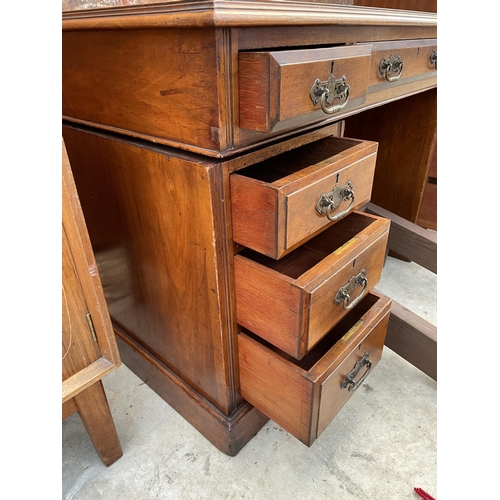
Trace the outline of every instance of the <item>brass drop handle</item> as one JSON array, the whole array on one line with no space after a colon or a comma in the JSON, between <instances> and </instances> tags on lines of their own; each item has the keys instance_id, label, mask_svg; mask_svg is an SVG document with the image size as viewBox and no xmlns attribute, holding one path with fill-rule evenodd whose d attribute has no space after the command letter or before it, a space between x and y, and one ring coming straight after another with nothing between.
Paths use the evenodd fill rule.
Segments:
<instances>
[{"instance_id":1,"label":"brass drop handle","mask_svg":"<svg viewBox=\"0 0 500 500\"><path fill-rule=\"evenodd\" d=\"M334 63L332 61L330 75L327 81L320 81L320 79L316 79L310 90L310 97L314 105L321 104L321 107L324 113L329 114L334 114L345 108L349 99L350 86L347 82L345 75L338 79L336 79L333 73ZM341 104L331 105L336 98L344 101Z\"/></svg>"},{"instance_id":2,"label":"brass drop handle","mask_svg":"<svg viewBox=\"0 0 500 500\"><path fill-rule=\"evenodd\" d=\"M343 186L336 185L332 191L328 193L322 193L316 205L316 211L321 215L325 214L330 221L338 221L349 213L353 206L355 198L354 189L351 181L349 181ZM341 201L346 201L350 199L350 204L346 209L334 215L333 212L339 205Z\"/></svg>"},{"instance_id":3,"label":"brass drop handle","mask_svg":"<svg viewBox=\"0 0 500 500\"><path fill-rule=\"evenodd\" d=\"M437 69L437 52L438 51L434 50L431 55L430 58L430 64L435 66L436 71Z\"/></svg>"},{"instance_id":4,"label":"brass drop handle","mask_svg":"<svg viewBox=\"0 0 500 500\"><path fill-rule=\"evenodd\" d=\"M344 310L350 310L356 306L361 300L365 293L367 289L368 284L368 280L366 277L366 270L362 269L358 275L352 276L347 284L339 288L336 295L335 294L334 303L336 305L343 303ZM362 287L361 291L355 299L351 301L351 293L358 287Z\"/></svg>"},{"instance_id":5,"label":"brass drop handle","mask_svg":"<svg viewBox=\"0 0 500 500\"><path fill-rule=\"evenodd\" d=\"M366 352L361 360L356 363L353 368L346 376L343 381L341 385L341 389L347 388L351 392L355 391L364 381L368 375L371 369L372 365L371 361L368 359L370 354L369 352ZM366 369L361 378L356 382L354 382L355 377L357 376L359 372L366 365Z\"/></svg>"},{"instance_id":6,"label":"brass drop handle","mask_svg":"<svg viewBox=\"0 0 500 500\"><path fill-rule=\"evenodd\" d=\"M392 55L388 58L383 58L380 63L379 67L380 75L385 75L386 80L390 82L394 82L400 78L402 74L404 64L400 56L394 56Z\"/></svg>"}]
</instances>

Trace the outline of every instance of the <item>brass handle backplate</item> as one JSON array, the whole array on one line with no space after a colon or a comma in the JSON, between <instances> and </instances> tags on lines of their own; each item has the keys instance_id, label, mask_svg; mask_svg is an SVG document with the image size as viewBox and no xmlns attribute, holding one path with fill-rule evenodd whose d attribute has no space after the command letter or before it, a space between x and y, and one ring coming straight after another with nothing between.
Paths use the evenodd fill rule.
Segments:
<instances>
[{"instance_id":1,"label":"brass handle backplate","mask_svg":"<svg viewBox=\"0 0 500 500\"><path fill-rule=\"evenodd\" d=\"M371 369L372 365L371 361L368 359L370 354L369 352L366 352L361 360L356 363L353 368L346 376L343 381L341 385L341 389L347 388L349 392L355 391L364 381L368 375ZM361 369L361 368L365 366L367 367L362 377L356 382L353 381Z\"/></svg>"},{"instance_id":2,"label":"brass handle backplate","mask_svg":"<svg viewBox=\"0 0 500 500\"><path fill-rule=\"evenodd\" d=\"M326 217L331 221L337 221L339 220L349 213L353 206L355 198L354 189L351 181L349 181L343 186L336 185L332 191L328 193L322 193L316 205L316 211L321 215L326 214ZM337 208L342 201L346 201L350 199L351 200L349 206L344 210L334 215L332 212Z\"/></svg>"},{"instance_id":3,"label":"brass handle backplate","mask_svg":"<svg viewBox=\"0 0 500 500\"><path fill-rule=\"evenodd\" d=\"M394 82L400 78L402 74L404 64L400 56L391 55L389 58L383 58L380 63L379 67L380 75L385 76L386 80L390 82Z\"/></svg>"},{"instance_id":4,"label":"brass handle backplate","mask_svg":"<svg viewBox=\"0 0 500 500\"><path fill-rule=\"evenodd\" d=\"M320 79L316 79L310 90L310 96L314 105L321 104L321 107L324 113L329 114L336 113L345 108L349 99L350 86L347 82L345 75L338 79L336 79L333 73L334 62L331 63L331 72L327 81L320 81ZM332 104L335 99L343 100L342 104L332 105Z\"/></svg>"},{"instance_id":5,"label":"brass handle backplate","mask_svg":"<svg viewBox=\"0 0 500 500\"><path fill-rule=\"evenodd\" d=\"M345 310L349 310L355 307L360 301L364 295L367 289L368 284L368 280L366 277L366 270L362 269L358 275L352 276L347 284L339 288L334 300L335 305L342 303ZM351 300L351 293L358 287L362 287L362 289L358 296L353 300Z\"/></svg>"}]
</instances>

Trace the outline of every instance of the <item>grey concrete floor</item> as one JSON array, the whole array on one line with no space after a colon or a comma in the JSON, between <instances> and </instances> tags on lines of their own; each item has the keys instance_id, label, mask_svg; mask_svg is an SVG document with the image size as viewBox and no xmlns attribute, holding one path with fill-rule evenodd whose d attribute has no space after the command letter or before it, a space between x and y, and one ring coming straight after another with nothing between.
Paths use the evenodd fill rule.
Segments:
<instances>
[{"instance_id":1,"label":"grey concrete floor","mask_svg":"<svg viewBox=\"0 0 500 500\"><path fill-rule=\"evenodd\" d=\"M413 487L420 487L433 496L437 496L437 383L386 347L381 361L320 437L309 449L270 420L235 458L222 454L124 365L105 377L103 381L124 453L112 466L106 467L99 459L77 413L62 423L62 497L66 500L93 500L101 498L109 500L139 500L152 498L188 500L210 499L293 500L297 499L376 500L420 499ZM436 275L416 265L388 257L382 278L376 288L436 325Z\"/></svg>"}]
</instances>

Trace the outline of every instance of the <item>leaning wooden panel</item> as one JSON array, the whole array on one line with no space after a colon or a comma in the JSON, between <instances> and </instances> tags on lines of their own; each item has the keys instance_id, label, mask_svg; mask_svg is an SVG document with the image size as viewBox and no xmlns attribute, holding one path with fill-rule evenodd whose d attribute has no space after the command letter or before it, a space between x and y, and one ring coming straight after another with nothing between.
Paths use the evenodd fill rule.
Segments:
<instances>
[{"instance_id":1,"label":"leaning wooden panel","mask_svg":"<svg viewBox=\"0 0 500 500\"><path fill-rule=\"evenodd\" d=\"M63 345L62 366L62 403L68 401L76 395L98 381L105 375L120 366L121 361L113 332L100 278L88 233L65 144L63 139L62 146L62 304L62 341Z\"/></svg>"},{"instance_id":2,"label":"leaning wooden panel","mask_svg":"<svg viewBox=\"0 0 500 500\"><path fill-rule=\"evenodd\" d=\"M260 340L247 331L243 331L238 334L240 378L241 393L244 398L298 439L308 446L312 444L351 396L380 359L384 343L391 300L378 293L368 295L357 308L342 320L309 355L299 362Z\"/></svg>"},{"instance_id":3,"label":"leaning wooden panel","mask_svg":"<svg viewBox=\"0 0 500 500\"><path fill-rule=\"evenodd\" d=\"M121 362L93 253L65 145L63 139L62 148L62 286L63 293L62 310L62 342L63 346L62 367L62 416L63 420L77 410L99 456L107 467L123 455L121 446L101 380L104 376L117 368Z\"/></svg>"}]
</instances>

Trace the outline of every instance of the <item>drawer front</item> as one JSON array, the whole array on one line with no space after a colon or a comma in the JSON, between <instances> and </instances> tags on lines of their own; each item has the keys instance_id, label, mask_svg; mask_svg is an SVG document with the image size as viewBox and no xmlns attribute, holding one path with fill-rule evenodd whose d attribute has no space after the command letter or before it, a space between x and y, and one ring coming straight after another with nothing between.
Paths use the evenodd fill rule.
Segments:
<instances>
[{"instance_id":1,"label":"drawer front","mask_svg":"<svg viewBox=\"0 0 500 500\"><path fill-rule=\"evenodd\" d=\"M365 102L370 61L370 45L361 45L313 49L264 51L258 52L240 52L239 57L239 118L240 128L267 133L309 123L328 117L322 110L320 102L315 103L311 96L311 90L316 80L326 83L332 74L337 83L337 94L334 95L335 84L330 88L332 101L324 103L326 107L342 106L339 114ZM347 96L340 97L344 88L340 80L344 77L349 88Z\"/></svg>"},{"instance_id":2,"label":"drawer front","mask_svg":"<svg viewBox=\"0 0 500 500\"><path fill-rule=\"evenodd\" d=\"M376 162L377 142L329 137L280 155L230 175L233 241L276 259L280 258L330 225L335 223L370 200Z\"/></svg>"},{"instance_id":3,"label":"drawer front","mask_svg":"<svg viewBox=\"0 0 500 500\"><path fill-rule=\"evenodd\" d=\"M357 382L361 384L380 359L385 339L390 312L391 299L373 291L340 324L336 326L314 350L300 362L289 357L248 333L240 332L238 336L240 387L242 397L309 447L354 393ZM370 362L361 367L356 374L352 373L356 363L364 358ZM351 374L352 383L345 379Z\"/></svg>"},{"instance_id":4,"label":"drawer front","mask_svg":"<svg viewBox=\"0 0 500 500\"><path fill-rule=\"evenodd\" d=\"M385 256L390 222L385 219L362 213L355 212L334 226L323 232L290 254L277 261L247 249L234 257L235 286L237 322L241 325L296 359L300 359L310 351L328 331L354 308L361 297L367 294L380 280Z\"/></svg>"},{"instance_id":5,"label":"drawer front","mask_svg":"<svg viewBox=\"0 0 500 500\"><path fill-rule=\"evenodd\" d=\"M394 97L419 90L436 84L437 66L437 39L426 39L424 40L413 40L373 43L369 80L368 84L369 102L379 99Z\"/></svg>"}]
</instances>

